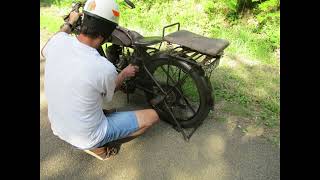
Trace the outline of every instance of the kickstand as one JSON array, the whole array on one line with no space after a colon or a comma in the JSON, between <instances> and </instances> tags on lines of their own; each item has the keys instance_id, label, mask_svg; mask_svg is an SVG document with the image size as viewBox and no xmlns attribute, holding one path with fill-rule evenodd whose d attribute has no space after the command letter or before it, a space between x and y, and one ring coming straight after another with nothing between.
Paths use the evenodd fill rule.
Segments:
<instances>
[{"instance_id":1,"label":"kickstand","mask_svg":"<svg viewBox=\"0 0 320 180\"><path fill-rule=\"evenodd\" d=\"M200 123L195 127L193 129L187 136L186 133L185 129L182 128L180 122L178 121L177 120L172 112L171 108L170 108L166 102L167 101L163 101L164 103L164 104L168 110L169 113L174 120L174 121L176 124L177 125L173 125L173 128L178 132L182 133L183 136L185 141L189 142L189 141L191 137L198 128L202 123Z\"/></svg>"},{"instance_id":2,"label":"kickstand","mask_svg":"<svg viewBox=\"0 0 320 180\"><path fill-rule=\"evenodd\" d=\"M198 126L199 128L202 123L200 123L195 127L193 127L191 131L187 136L188 141L189 141L191 137L198 128ZM182 131L178 129L180 128L176 125L171 126L173 127L173 130L174 128L177 132L181 132ZM183 128L182 130L184 130Z\"/></svg>"}]
</instances>

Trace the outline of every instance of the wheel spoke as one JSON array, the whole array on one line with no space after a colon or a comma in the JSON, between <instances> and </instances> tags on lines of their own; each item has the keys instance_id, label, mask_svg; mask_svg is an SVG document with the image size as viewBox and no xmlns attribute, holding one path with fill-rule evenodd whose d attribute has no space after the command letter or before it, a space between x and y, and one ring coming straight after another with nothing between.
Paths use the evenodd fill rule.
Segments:
<instances>
[{"instance_id":1,"label":"wheel spoke","mask_svg":"<svg viewBox=\"0 0 320 180\"><path fill-rule=\"evenodd\" d=\"M181 69L179 69L178 82L180 81Z\"/></svg>"},{"instance_id":2,"label":"wheel spoke","mask_svg":"<svg viewBox=\"0 0 320 180\"><path fill-rule=\"evenodd\" d=\"M170 64L159 65L159 75L157 79L164 81L162 85L161 84L162 88L160 88L161 91L165 90L165 98L169 97L169 96L173 91L175 95L176 93L176 98L177 98L173 103L173 107L177 108L178 111L174 112L179 116L181 116L182 120L186 120L189 118L193 117L197 112L199 107L200 107L199 94L195 95L193 94L195 93L188 93L188 91L184 92L185 83L188 82L188 84L186 84L186 88L192 91L194 87L193 86L192 82L187 81L188 77L190 76L189 72L186 72L182 69L173 65L175 67L170 67ZM183 110L192 113L192 114L181 112L180 114L178 109ZM197 100L194 100L193 96L197 96ZM164 83L168 83L167 84L166 88L164 87ZM159 85L156 81L157 86L159 87L160 83ZM185 118L183 115L187 115ZM195 103L197 104L195 108ZM176 104L176 103L180 103L181 104ZM191 95L190 97L187 95ZM163 73L160 72L163 71ZM166 75L167 77L164 76Z\"/></svg>"},{"instance_id":3,"label":"wheel spoke","mask_svg":"<svg viewBox=\"0 0 320 180\"><path fill-rule=\"evenodd\" d=\"M173 78L172 77L171 75L170 77L169 71L166 71L161 65L160 67L162 70L167 76L167 78L171 80L169 81L172 81L173 84L177 84ZM174 72L173 77L175 75L177 71L175 71L175 74ZM167 81L167 85L169 85L168 82L168 80Z\"/></svg>"},{"instance_id":4,"label":"wheel spoke","mask_svg":"<svg viewBox=\"0 0 320 180\"><path fill-rule=\"evenodd\" d=\"M173 72L172 74L171 76L173 80L174 78L175 80L175 75L176 75L178 70L176 69L178 69L181 71L181 69L179 68L175 68L176 70L174 72L173 71L172 68L173 67L169 68L172 70L168 71L168 75L169 74L171 73L169 72Z\"/></svg>"},{"instance_id":5,"label":"wheel spoke","mask_svg":"<svg viewBox=\"0 0 320 180\"><path fill-rule=\"evenodd\" d=\"M169 73L170 75L169 67L170 67L168 62L167 69L167 74L166 72L167 76L167 87L169 84ZM161 65L161 67L162 67L162 66Z\"/></svg>"},{"instance_id":6,"label":"wheel spoke","mask_svg":"<svg viewBox=\"0 0 320 180\"><path fill-rule=\"evenodd\" d=\"M187 96L186 98L181 91L179 91L181 90L175 87L172 88L176 88L176 89L179 94L183 99L186 103L186 105L193 111L194 115L196 112L190 104L188 98L187 100Z\"/></svg>"},{"instance_id":7,"label":"wheel spoke","mask_svg":"<svg viewBox=\"0 0 320 180\"><path fill-rule=\"evenodd\" d=\"M169 79L175 84L168 92L167 90L167 94L170 94L173 89L176 88L176 89L179 94L184 100L189 108L194 112L192 113L196 113L197 112L193 109L188 100L183 94L177 86L179 87L179 85L181 86L183 85L180 85L180 81L179 81L176 83L169 74L169 73L165 71L163 67L161 65L162 70L168 75L166 76L170 78ZM188 74L186 74L183 78L183 84L188 76Z\"/></svg>"},{"instance_id":8,"label":"wheel spoke","mask_svg":"<svg viewBox=\"0 0 320 180\"><path fill-rule=\"evenodd\" d=\"M167 91L168 93L168 94L172 92L174 89L175 88L180 89L178 87L180 86L181 87L183 83L184 85L186 78L187 80L188 75L184 75L186 76L183 76L183 78L175 84L174 84L172 88Z\"/></svg>"},{"instance_id":9,"label":"wheel spoke","mask_svg":"<svg viewBox=\"0 0 320 180\"><path fill-rule=\"evenodd\" d=\"M149 76L154 82L157 86L162 92L163 94L167 96L167 94L166 93L158 82L153 76L150 72L145 65L143 66L145 70Z\"/></svg>"},{"instance_id":10,"label":"wheel spoke","mask_svg":"<svg viewBox=\"0 0 320 180\"><path fill-rule=\"evenodd\" d=\"M169 90L167 91L168 95L176 86L181 87L182 87L182 86L185 82L185 81L188 76L188 74L185 74L181 80L180 82L180 78L178 82L175 82L171 76L170 76L168 72L166 72L162 66L160 66L163 71L167 74L167 78L168 76L169 78L172 82L173 83L173 87Z\"/></svg>"},{"instance_id":11,"label":"wheel spoke","mask_svg":"<svg viewBox=\"0 0 320 180\"><path fill-rule=\"evenodd\" d=\"M176 74L178 70L175 71L172 76L170 76L170 72L165 70L164 67L160 66L160 67L165 74L166 72L167 78L171 80L173 84L177 84L175 81L172 77L174 77ZM181 69L179 69L179 76L178 83L180 79ZM168 83L167 81L167 85L170 85ZM188 76L188 74L185 75ZM182 85L181 82L180 84Z\"/></svg>"}]
</instances>

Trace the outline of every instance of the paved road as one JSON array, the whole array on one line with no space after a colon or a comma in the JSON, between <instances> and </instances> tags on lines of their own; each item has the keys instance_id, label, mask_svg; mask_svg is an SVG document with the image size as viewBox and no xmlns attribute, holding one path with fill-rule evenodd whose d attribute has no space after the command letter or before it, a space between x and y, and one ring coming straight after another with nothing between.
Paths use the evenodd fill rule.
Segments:
<instances>
[{"instance_id":1,"label":"paved road","mask_svg":"<svg viewBox=\"0 0 320 180\"><path fill-rule=\"evenodd\" d=\"M68 179L86 180L90 179L123 180L144 180L189 179L242 180L267 180L280 179L280 148L272 145L264 139L256 135L244 134L233 121L219 122L215 121L212 113L204 123L196 132L188 143L184 141L181 135L164 122L159 123L139 138L123 145L119 155L107 161L100 161L82 151L75 149L52 134L47 116L47 103L43 93L43 74L45 61L40 59L40 88L41 92L40 109L40 164L40 175L41 179ZM115 94L113 102L104 105L106 108L111 107L116 107L135 108L143 106L145 101L141 93L137 92L131 99L136 103L131 103L127 104L125 95L120 92Z\"/></svg>"}]
</instances>

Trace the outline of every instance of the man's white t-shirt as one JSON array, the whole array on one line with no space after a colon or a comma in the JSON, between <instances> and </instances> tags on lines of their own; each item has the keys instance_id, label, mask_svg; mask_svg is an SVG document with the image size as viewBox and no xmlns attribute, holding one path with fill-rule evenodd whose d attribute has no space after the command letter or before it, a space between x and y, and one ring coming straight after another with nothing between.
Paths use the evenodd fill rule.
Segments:
<instances>
[{"instance_id":1,"label":"man's white t-shirt","mask_svg":"<svg viewBox=\"0 0 320 180\"><path fill-rule=\"evenodd\" d=\"M42 51L43 55L46 59L45 74L45 92L48 103L48 115L53 133L67 142L77 147L84 149L90 148L102 141L105 136L108 126L108 122L102 110L103 97L108 101L111 101L116 86L115 82L117 75L116 67L105 58L99 54L97 50L87 45L82 43L75 37L63 32L59 32L50 39Z\"/></svg>"}]
</instances>

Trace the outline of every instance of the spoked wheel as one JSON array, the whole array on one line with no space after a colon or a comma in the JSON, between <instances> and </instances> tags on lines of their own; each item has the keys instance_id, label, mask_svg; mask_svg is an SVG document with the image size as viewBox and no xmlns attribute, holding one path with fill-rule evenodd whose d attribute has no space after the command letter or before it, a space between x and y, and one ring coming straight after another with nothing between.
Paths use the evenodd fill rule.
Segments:
<instances>
[{"instance_id":1,"label":"spoked wheel","mask_svg":"<svg viewBox=\"0 0 320 180\"><path fill-rule=\"evenodd\" d=\"M153 94L147 93L147 97L149 100L153 98L158 95L165 95L165 100L171 110L176 118L181 124L182 127L193 127L197 125L203 121L207 116L210 110L207 96L211 96L211 92L206 82L205 78L195 71L190 70L191 66L183 62L175 60L169 61L166 59L159 59L151 62L153 63L148 66L150 72L161 87L160 89L154 82L151 88ZM169 117L169 112L164 112L167 114L161 118L163 118L171 124L175 124L173 120ZM166 111L162 104L160 107L165 111Z\"/></svg>"}]
</instances>

